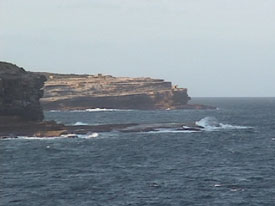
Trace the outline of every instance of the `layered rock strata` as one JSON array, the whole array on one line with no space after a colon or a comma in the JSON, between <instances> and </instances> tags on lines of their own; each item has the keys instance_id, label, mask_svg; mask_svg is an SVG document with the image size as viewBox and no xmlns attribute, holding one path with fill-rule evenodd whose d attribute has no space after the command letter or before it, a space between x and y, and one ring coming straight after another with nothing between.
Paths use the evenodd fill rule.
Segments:
<instances>
[{"instance_id":1,"label":"layered rock strata","mask_svg":"<svg viewBox=\"0 0 275 206\"><path fill-rule=\"evenodd\" d=\"M71 75L43 73L47 78L44 89L44 96L41 101L44 109L47 110L61 110L84 109L100 108L117 109L140 109L144 110L149 109L168 109L195 108L199 109L203 107L202 105L188 105L189 97L186 88L177 88L177 86L172 86L171 82L167 82L161 79L141 78L132 78L114 77L109 75L105 76L100 74L96 75Z\"/></svg>"},{"instance_id":2,"label":"layered rock strata","mask_svg":"<svg viewBox=\"0 0 275 206\"><path fill-rule=\"evenodd\" d=\"M187 105L189 98L185 89L172 88L171 82L166 82L162 80L155 80L148 78L115 78L110 76L68 75L45 74L48 80L45 86L45 97L43 100L45 108L56 109L81 109L101 107L110 108L144 109L189 108L195 108L199 109L206 106L198 105ZM92 132L108 132L112 131L125 132L138 132L157 131L161 129L190 130L199 132L202 128L194 124L175 123L142 125L133 123L125 124L92 125L76 126L68 126L51 121L43 121L43 112L39 100L43 94L42 88L46 79L44 75L35 73L27 72L24 69L12 64L4 62L0 62L0 139L5 138L13 138L21 136L54 137L64 135L67 137L76 137L83 134L89 135Z\"/></svg>"}]
</instances>

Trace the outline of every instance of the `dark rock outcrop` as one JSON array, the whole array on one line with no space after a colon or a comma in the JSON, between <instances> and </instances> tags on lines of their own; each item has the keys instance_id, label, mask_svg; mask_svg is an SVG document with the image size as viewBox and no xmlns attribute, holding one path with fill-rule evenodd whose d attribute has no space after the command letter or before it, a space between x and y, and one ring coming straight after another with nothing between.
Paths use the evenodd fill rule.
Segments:
<instances>
[{"instance_id":1,"label":"dark rock outcrop","mask_svg":"<svg viewBox=\"0 0 275 206\"><path fill-rule=\"evenodd\" d=\"M123 124L116 124L94 125L88 125L74 126L59 124L53 121L30 122L22 121L21 118L9 116L4 118L4 119L0 117L0 139L11 138L16 138L19 136L24 136L47 137L57 137L62 136L70 138L74 137L78 137L80 135L90 135L97 132L109 132L113 131L126 133L135 132L140 132L163 131L163 129L174 131L192 131L196 132L204 130L202 129L204 128L199 126L194 123L168 123L146 124L137 124L133 123ZM10 121L14 124L9 124Z\"/></svg>"},{"instance_id":2,"label":"dark rock outcrop","mask_svg":"<svg viewBox=\"0 0 275 206\"><path fill-rule=\"evenodd\" d=\"M60 124L58 124L54 121L27 121L24 119L18 116L0 116L0 139L7 137L14 138L18 136L29 136L46 137L50 137L59 136L67 132L67 131L64 125Z\"/></svg>"},{"instance_id":3,"label":"dark rock outcrop","mask_svg":"<svg viewBox=\"0 0 275 206\"><path fill-rule=\"evenodd\" d=\"M39 100L43 96L43 92L42 88L46 80L45 76L25 71L24 69L12 64L4 62L0 62L0 116L17 116L23 118L24 120L28 120L41 121L43 118L43 112Z\"/></svg>"},{"instance_id":4,"label":"dark rock outcrop","mask_svg":"<svg viewBox=\"0 0 275 206\"><path fill-rule=\"evenodd\" d=\"M45 76L35 73L25 71L24 69L12 64L4 62L0 62L0 138L22 136L58 136L67 131L63 124L58 124L53 121L49 122L47 121L43 121L43 111L39 100L43 95L43 91L42 89L46 80Z\"/></svg>"}]
</instances>

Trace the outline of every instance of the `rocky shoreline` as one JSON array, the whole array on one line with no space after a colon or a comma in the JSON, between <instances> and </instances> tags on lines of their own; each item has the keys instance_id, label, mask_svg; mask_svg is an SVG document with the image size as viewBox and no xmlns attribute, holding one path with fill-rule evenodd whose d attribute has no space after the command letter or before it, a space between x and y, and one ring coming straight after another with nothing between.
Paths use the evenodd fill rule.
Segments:
<instances>
[{"instance_id":1,"label":"rocky shoreline","mask_svg":"<svg viewBox=\"0 0 275 206\"><path fill-rule=\"evenodd\" d=\"M38 73L28 72L16 65L4 62L0 62L0 139L9 138L15 138L19 136L52 137L62 136L69 137L77 137L77 135L90 134L96 132L143 132L158 131L164 129L172 129L178 131L199 131L203 128L193 123L188 124L182 123L148 124L134 124L136 123L122 124L90 125L71 126L57 123L54 121L44 121L43 109L40 103L40 98L45 94L42 100L44 109L55 109L59 110L102 108L129 109L215 109L213 107L202 105L191 105L187 104L190 98L187 93L187 89L172 87L171 83L163 80L156 80L149 78L116 78L111 76L71 75L61 75L45 73L46 74ZM43 92L43 86L46 81L46 84Z\"/></svg>"},{"instance_id":2,"label":"rocky shoreline","mask_svg":"<svg viewBox=\"0 0 275 206\"><path fill-rule=\"evenodd\" d=\"M30 121L28 122L12 117L13 122L12 126L10 123L5 124L4 125L0 118L1 123L0 128L0 139L15 138L20 136L33 137L41 137L45 138L58 137L76 138L80 135L90 135L94 133L105 132L120 132L124 133L135 132L153 132L162 131L163 129L167 129L175 131L202 131L203 127L190 123L191 124L179 123L172 123L150 124L138 124L134 123L124 124L115 124L93 125L86 125L72 126L55 123L57 122L51 121L36 122Z\"/></svg>"}]
</instances>

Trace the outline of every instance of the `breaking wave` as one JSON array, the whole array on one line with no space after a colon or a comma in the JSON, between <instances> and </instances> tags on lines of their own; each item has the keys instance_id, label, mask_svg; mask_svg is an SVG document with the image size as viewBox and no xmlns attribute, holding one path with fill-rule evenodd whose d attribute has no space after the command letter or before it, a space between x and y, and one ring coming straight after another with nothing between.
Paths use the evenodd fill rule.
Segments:
<instances>
[{"instance_id":1,"label":"breaking wave","mask_svg":"<svg viewBox=\"0 0 275 206\"><path fill-rule=\"evenodd\" d=\"M53 113L57 112L61 112L61 110L51 110L47 112L53 112Z\"/></svg>"},{"instance_id":2,"label":"breaking wave","mask_svg":"<svg viewBox=\"0 0 275 206\"><path fill-rule=\"evenodd\" d=\"M224 129L232 130L235 129L251 129L251 127L243 126L233 125L220 123L215 117L206 117L202 119L196 122L195 122L197 126L203 127L203 130L208 131L214 131Z\"/></svg>"},{"instance_id":3,"label":"breaking wave","mask_svg":"<svg viewBox=\"0 0 275 206\"><path fill-rule=\"evenodd\" d=\"M165 129L161 129L156 131L143 132L146 133L154 133L152 134L159 133L196 133L201 131L184 130L179 130Z\"/></svg>"},{"instance_id":4,"label":"breaking wave","mask_svg":"<svg viewBox=\"0 0 275 206\"><path fill-rule=\"evenodd\" d=\"M88 139L95 138L99 137L99 134L95 132L94 133L83 135L78 135L79 138Z\"/></svg>"},{"instance_id":5,"label":"breaking wave","mask_svg":"<svg viewBox=\"0 0 275 206\"><path fill-rule=\"evenodd\" d=\"M115 109L99 108L94 108L92 109L86 109L80 110L82 109L76 110L51 110L48 112L54 112L52 113L59 112L108 112L123 111L132 111L134 110L120 109Z\"/></svg>"},{"instance_id":6,"label":"breaking wave","mask_svg":"<svg viewBox=\"0 0 275 206\"><path fill-rule=\"evenodd\" d=\"M64 139L77 138L86 139L90 139L99 137L99 133L94 132L94 133L87 134L83 135L73 134L64 135L53 137L43 137L27 136L18 136L14 138L15 137L0 139L3 140L47 140Z\"/></svg>"},{"instance_id":7,"label":"breaking wave","mask_svg":"<svg viewBox=\"0 0 275 206\"><path fill-rule=\"evenodd\" d=\"M97 108L93 109L86 109L85 111L89 112L93 112L104 111L120 111L117 109L112 109L100 108Z\"/></svg>"},{"instance_id":8,"label":"breaking wave","mask_svg":"<svg viewBox=\"0 0 275 206\"><path fill-rule=\"evenodd\" d=\"M51 140L64 138L63 136L49 137L43 137L27 136L18 136L15 138L6 138L6 140L14 140L18 139L31 140Z\"/></svg>"},{"instance_id":9,"label":"breaking wave","mask_svg":"<svg viewBox=\"0 0 275 206\"><path fill-rule=\"evenodd\" d=\"M87 125L89 124L85 123L79 121L73 124L75 126Z\"/></svg>"}]
</instances>

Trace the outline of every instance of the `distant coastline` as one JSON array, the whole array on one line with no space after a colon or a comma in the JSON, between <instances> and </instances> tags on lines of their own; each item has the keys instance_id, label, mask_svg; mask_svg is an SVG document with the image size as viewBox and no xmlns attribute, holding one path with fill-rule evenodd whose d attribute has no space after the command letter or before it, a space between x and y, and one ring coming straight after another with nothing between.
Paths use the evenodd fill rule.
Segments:
<instances>
[{"instance_id":1,"label":"distant coastline","mask_svg":"<svg viewBox=\"0 0 275 206\"><path fill-rule=\"evenodd\" d=\"M215 109L214 107L210 106L195 104L197 105L189 104L188 103L190 99L186 88L180 88L170 82L160 79L153 79L148 77L142 78L118 77L114 77L110 75L103 75L101 74L93 75L59 74L49 73L38 73L45 75L47 79L44 89L44 96L41 100L44 110L80 110L100 108L111 109L131 109L150 110L159 109L163 110L180 109Z\"/></svg>"}]
</instances>

